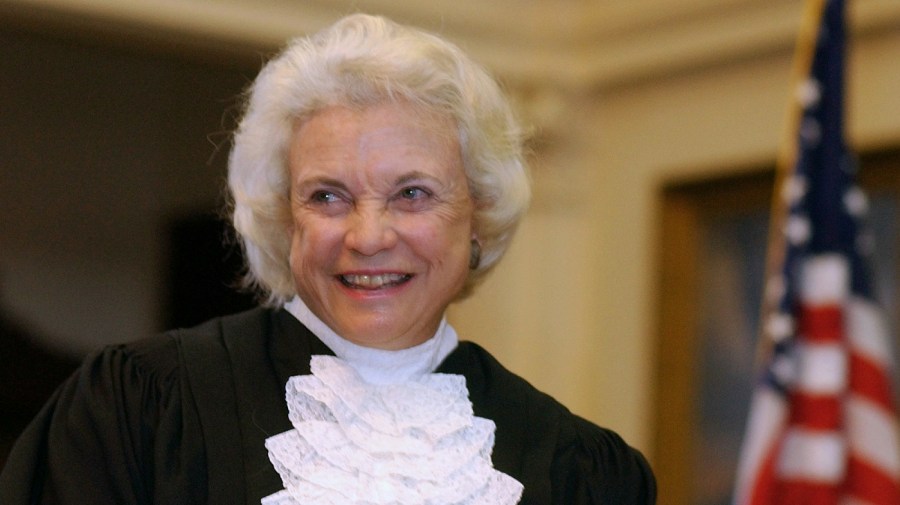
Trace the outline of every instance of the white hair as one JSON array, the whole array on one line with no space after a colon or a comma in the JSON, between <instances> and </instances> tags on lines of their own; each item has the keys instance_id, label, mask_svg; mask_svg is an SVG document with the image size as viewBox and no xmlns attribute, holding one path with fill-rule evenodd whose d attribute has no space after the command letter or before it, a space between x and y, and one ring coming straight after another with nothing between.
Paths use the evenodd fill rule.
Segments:
<instances>
[{"instance_id":1,"label":"white hair","mask_svg":"<svg viewBox=\"0 0 900 505\"><path fill-rule=\"evenodd\" d=\"M228 166L228 183L233 207L231 220L244 248L247 264L246 284L261 291L269 304L281 303L296 293L289 264L290 238L286 231L290 225L288 147L296 123L330 105L359 107L401 100L453 118L457 125L465 173L475 205L474 232L482 248L479 266L471 270L461 297L466 295L503 255L530 200L530 189L523 151L523 133L503 92L494 80L456 46L432 34L397 24L382 17L354 14L312 36L294 40L264 67L248 92L244 114L236 131Z\"/></svg>"}]
</instances>

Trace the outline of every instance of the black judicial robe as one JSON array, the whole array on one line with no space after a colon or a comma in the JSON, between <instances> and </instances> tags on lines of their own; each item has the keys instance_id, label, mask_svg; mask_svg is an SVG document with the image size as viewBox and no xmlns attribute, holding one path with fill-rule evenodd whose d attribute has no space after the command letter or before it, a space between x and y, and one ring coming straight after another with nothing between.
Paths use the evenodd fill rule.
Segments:
<instances>
[{"instance_id":1,"label":"black judicial robe","mask_svg":"<svg viewBox=\"0 0 900 505\"><path fill-rule=\"evenodd\" d=\"M310 355L334 353L285 310L256 309L241 314L215 319L190 330L177 330L131 344L109 347L90 357L56 393L18 440L0 477L0 504L109 504L259 504L261 498L283 488L264 447L265 438L291 429L283 392L289 376L309 374ZM521 504L654 504L656 492L654 476L642 455L613 433L570 413L566 408L505 369L481 347L462 341L436 371L464 375L476 415L496 422L496 439L492 457L495 468L524 483Z\"/></svg>"}]
</instances>

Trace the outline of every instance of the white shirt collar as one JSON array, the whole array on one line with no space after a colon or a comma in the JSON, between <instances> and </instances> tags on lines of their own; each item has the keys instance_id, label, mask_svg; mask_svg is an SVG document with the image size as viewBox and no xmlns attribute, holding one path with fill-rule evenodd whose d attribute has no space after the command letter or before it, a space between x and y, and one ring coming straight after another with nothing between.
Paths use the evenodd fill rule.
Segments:
<instances>
[{"instance_id":1,"label":"white shirt collar","mask_svg":"<svg viewBox=\"0 0 900 505\"><path fill-rule=\"evenodd\" d=\"M295 297L285 304L284 308L302 323L340 358L350 364L365 381L371 384L395 384L418 378L425 374L433 372L440 364L456 347L458 343L457 333L444 317L433 337L419 345L406 349L394 351L370 348L353 343L337 334L312 312L299 297Z\"/></svg>"}]
</instances>

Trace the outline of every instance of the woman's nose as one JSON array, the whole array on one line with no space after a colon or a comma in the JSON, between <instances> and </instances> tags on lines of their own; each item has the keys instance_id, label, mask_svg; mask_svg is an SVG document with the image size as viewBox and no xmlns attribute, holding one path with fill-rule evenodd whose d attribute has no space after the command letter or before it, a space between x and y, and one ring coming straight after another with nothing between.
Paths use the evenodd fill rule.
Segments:
<instances>
[{"instance_id":1,"label":"woman's nose","mask_svg":"<svg viewBox=\"0 0 900 505\"><path fill-rule=\"evenodd\" d=\"M349 220L349 228L345 237L345 243L348 248L360 254L367 256L373 256L382 251L391 248L396 244L397 236L393 226L393 220L385 208L356 208Z\"/></svg>"}]
</instances>

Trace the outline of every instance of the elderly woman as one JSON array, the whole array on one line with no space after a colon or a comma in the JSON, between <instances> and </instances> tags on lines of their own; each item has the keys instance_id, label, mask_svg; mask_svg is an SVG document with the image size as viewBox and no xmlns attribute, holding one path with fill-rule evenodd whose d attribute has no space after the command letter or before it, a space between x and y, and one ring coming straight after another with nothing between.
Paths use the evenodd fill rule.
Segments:
<instances>
[{"instance_id":1,"label":"elderly woman","mask_svg":"<svg viewBox=\"0 0 900 505\"><path fill-rule=\"evenodd\" d=\"M62 386L16 445L0 481L0 501L5 505L33 503L89 504L512 504L653 503L656 483L644 458L612 432L589 423L505 369L480 346L460 340L443 316L449 304L465 296L502 256L530 197L519 128L497 84L455 47L436 37L371 16L353 15L310 38L296 41L265 67L252 87L228 165L234 225L242 240L248 263L248 281L266 297L266 307L144 340L101 350Z\"/></svg>"}]
</instances>

